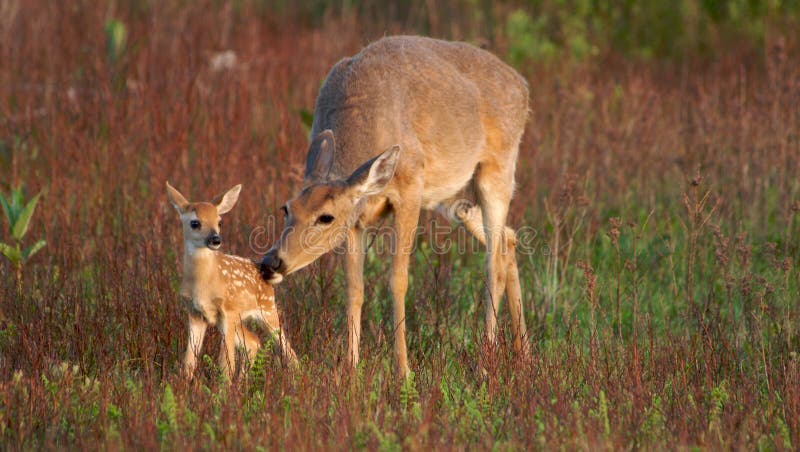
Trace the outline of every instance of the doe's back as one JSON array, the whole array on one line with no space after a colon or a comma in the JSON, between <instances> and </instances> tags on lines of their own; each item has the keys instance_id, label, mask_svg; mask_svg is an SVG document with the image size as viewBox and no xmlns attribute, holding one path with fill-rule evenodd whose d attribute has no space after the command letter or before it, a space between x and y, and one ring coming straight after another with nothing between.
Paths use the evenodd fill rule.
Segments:
<instances>
[{"instance_id":1,"label":"doe's back","mask_svg":"<svg viewBox=\"0 0 800 452\"><path fill-rule=\"evenodd\" d=\"M366 160L399 141L407 150L421 149L426 155L403 155L399 171L406 165L432 164L433 159L467 161L473 164L479 160L488 135L493 133L498 136L497 146L514 147L528 116L528 89L526 81L514 70L491 53L466 43L445 41L415 36L396 36L384 38L371 44L352 57L342 59L330 71L317 98L311 136L315 136L323 130L332 129L336 138L335 159L331 167L331 176L344 177ZM315 150L309 149L309 159L313 159Z\"/></svg>"}]
</instances>

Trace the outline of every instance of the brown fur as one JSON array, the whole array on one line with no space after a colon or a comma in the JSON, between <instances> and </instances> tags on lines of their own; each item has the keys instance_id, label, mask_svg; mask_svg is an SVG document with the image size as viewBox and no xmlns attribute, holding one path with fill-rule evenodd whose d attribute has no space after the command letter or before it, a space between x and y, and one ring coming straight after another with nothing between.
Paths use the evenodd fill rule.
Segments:
<instances>
[{"instance_id":1,"label":"brown fur","mask_svg":"<svg viewBox=\"0 0 800 452\"><path fill-rule=\"evenodd\" d=\"M183 224L185 247L183 276L180 288L181 298L186 302L189 313L189 337L182 370L187 379L193 375L205 332L208 326L218 326L223 335L218 364L228 378L232 377L235 361L235 347L239 345L245 348L250 359L253 359L261 343L260 339L242 323L245 319L252 318L264 324L271 333L277 336L285 356L292 362L296 361L295 355L281 328L275 300L274 288L260 277L258 265L250 259L224 254L206 245L210 236L220 234L220 214L229 211L238 196L240 185L215 198L214 204L205 202L189 203L180 193L167 183L168 197L180 215ZM191 220L199 220L200 229L191 228Z\"/></svg>"},{"instance_id":2,"label":"brown fur","mask_svg":"<svg viewBox=\"0 0 800 452\"><path fill-rule=\"evenodd\" d=\"M516 349L528 352L512 232L505 224L513 187L518 148L528 114L528 88L523 78L493 55L469 44L403 36L380 39L354 56L339 61L328 74L317 99L306 166L305 189L288 202L287 226L274 248L264 258L265 265L274 267L276 281L310 263L344 239L348 242L345 264L348 286L348 358L357 364L361 306L363 301L363 230L389 209L394 212L397 245L390 277L395 313L395 351L400 374L408 375L405 338L405 299L408 283L407 268L421 209L449 209L465 187L473 186L480 206L467 206L463 210L471 213L468 227L487 247L488 290L486 308L486 333L490 344L496 339L496 317L500 299L508 287ZM316 224L323 209L337 218L333 225L325 227ZM313 247L307 243L308 232L314 232ZM380 152L396 144L400 150Z\"/></svg>"}]
</instances>

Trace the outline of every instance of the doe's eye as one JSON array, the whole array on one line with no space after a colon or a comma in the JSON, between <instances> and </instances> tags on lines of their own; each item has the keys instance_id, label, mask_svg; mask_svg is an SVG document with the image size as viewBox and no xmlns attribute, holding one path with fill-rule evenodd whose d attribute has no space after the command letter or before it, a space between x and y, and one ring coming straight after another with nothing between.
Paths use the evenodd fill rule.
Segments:
<instances>
[{"instance_id":1,"label":"doe's eye","mask_svg":"<svg viewBox=\"0 0 800 452\"><path fill-rule=\"evenodd\" d=\"M318 217L318 218L316 222L319 224L329 224L333 222L334 221L334 217L332 215L328 214L323 214Z\"/></svg>"},{"instance_id":2,"label":"doe's eye","mask_svg":"<svg viewBox=\"0 0 800 452\"><path fill-rule=\"evenodd\" d=\"M288 209L286 205L282 205L280 209L284 216L285 217L289 215Z\"/></svg>"},{"instance_id":3,"label":"doe's eye","mask_svg":"<svg viewBox=\"0 0 800 452\"><path fill-rule=\"evenodd\" d=\"M194 229L199 229L201 226L201 224L199 220L191 220L190 225L191 228Z\"/></svg>"},{"instance_id":4,"label":"doe's eye","mask_svg":"<svg viewBox=\"0 0 800 452\"><path fill-rule=\"evenodd\" d=\"M219 227L221 228L222 226L222 221L219 221L218 226Z\"/></svg>"}]
</instances>

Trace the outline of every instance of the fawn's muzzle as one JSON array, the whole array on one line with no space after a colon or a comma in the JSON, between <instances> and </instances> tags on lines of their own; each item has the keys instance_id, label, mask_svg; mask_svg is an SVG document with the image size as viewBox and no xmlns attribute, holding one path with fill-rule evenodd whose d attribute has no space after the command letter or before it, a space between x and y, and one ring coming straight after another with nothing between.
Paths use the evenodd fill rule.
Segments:
<instances>
[{"instance_id":1,"label":"fawn's muzzle","mask_svg":"<svg viewBox=\"0 0 800 452\"><path fill-rule=\"evenodd\" d=\"M216 249L220 247L221 243L221 238L218 234L214 234L210 236L209 236L206 242L206 243L209 248Z\"/></svg>"}]
</instances>

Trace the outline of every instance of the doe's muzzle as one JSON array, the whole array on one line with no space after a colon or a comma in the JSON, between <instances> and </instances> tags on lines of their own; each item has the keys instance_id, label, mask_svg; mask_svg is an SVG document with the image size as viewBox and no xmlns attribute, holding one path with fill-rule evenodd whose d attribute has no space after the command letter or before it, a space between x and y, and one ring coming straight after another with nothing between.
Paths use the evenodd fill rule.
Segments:
<instances>
[{"instance_id":1,"label":"doe's muzzle","mask_svg":"<svg viewBox=\"0 0 800 452\"><path fill-rule=\"evenodd\" d=\"M272 248L263 257L260 266L262 277L266 280L271 282L273 281L282 279L281 275L285 267L283 261L279 258L277 249Z\"/></svg>"}]
</instances>

